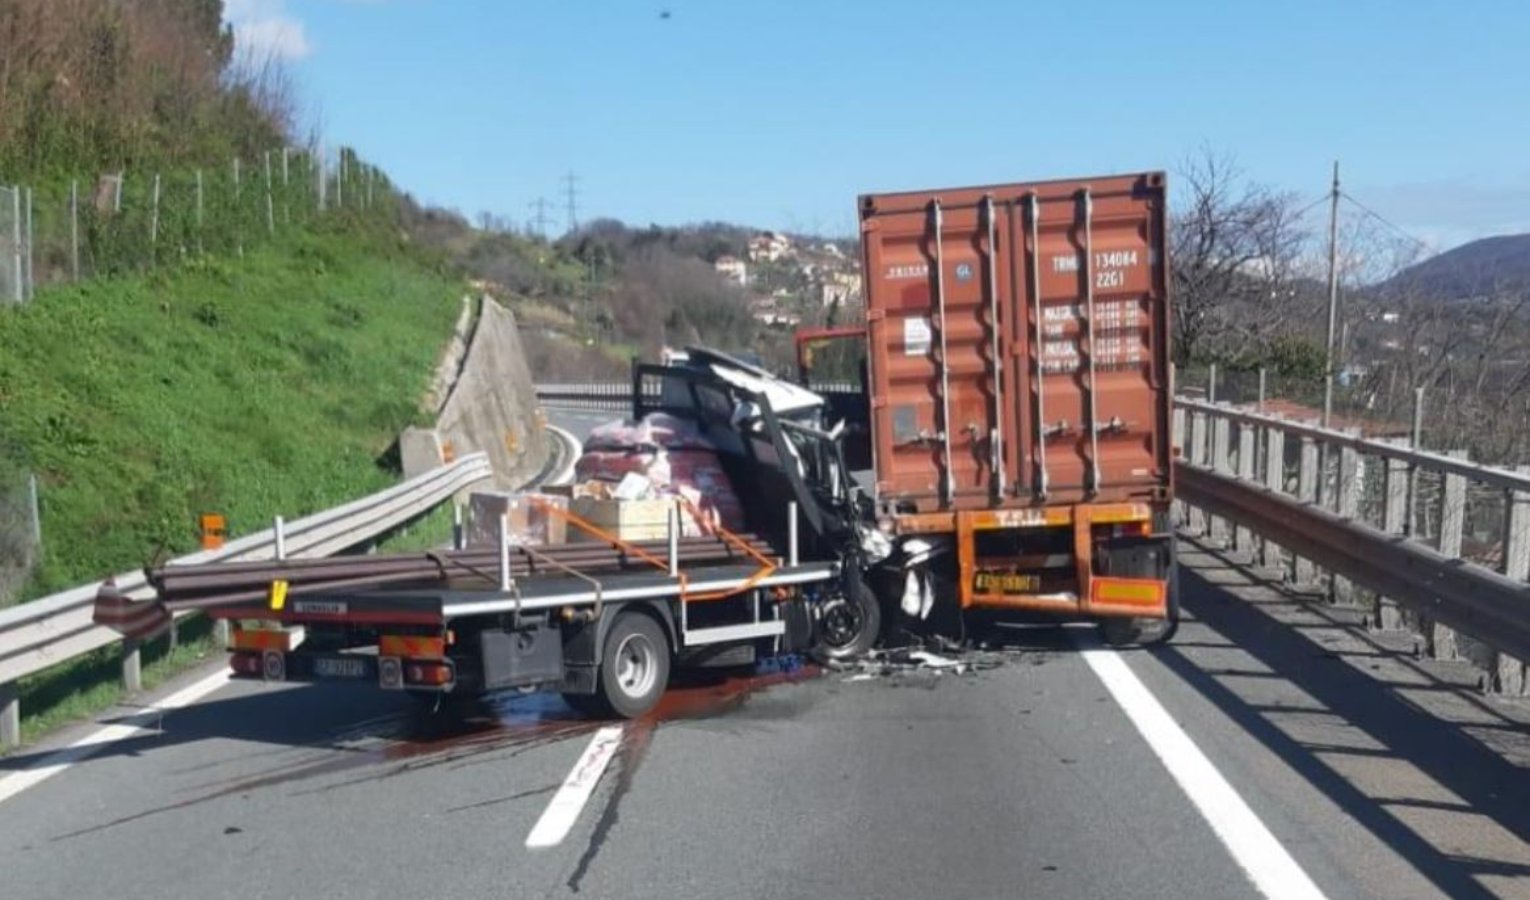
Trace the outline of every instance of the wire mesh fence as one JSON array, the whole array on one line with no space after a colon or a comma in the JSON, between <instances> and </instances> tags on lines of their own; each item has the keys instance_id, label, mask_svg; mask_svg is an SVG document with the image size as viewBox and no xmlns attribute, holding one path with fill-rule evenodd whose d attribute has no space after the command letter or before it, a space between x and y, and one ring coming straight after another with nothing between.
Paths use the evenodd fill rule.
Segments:
<instances>
[{"instance_id":1,"label":"wire mesh fence","mask_svg":"<svg viewBox=\"0 0 1530 900\"><path fill-rule=\"evenodd\" d=\"M82 177L57 178L26 186L0 187L0 301L23 302L31 298L36 287L142 270L204 255L242 256L246 250L293 228L308 226L322 217L380 217L391 213L394 204L391 184L381 172L344 147L333 160L304 148L283 147L268 151L253 160L235 157L218 166L168 171L117 171Z\"/></svg>"}]
</instances>

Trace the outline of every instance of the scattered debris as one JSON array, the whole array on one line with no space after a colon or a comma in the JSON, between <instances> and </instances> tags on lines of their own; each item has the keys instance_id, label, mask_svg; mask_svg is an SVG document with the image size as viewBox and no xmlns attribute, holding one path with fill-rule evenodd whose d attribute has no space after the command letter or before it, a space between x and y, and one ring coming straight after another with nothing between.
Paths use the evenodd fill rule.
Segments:
<instances>
[{"instance_id":1,"label":"scattered debris","mask_svg":"<svg viewBox=\"0 0 1530 900\"><path fill-rule=\"evenodd\" d=\"M846 674L841 680L845 682L857 682L922 673L936 675L969 675L1001 666L1013 658L1013 654L979 651L962 651L953 655L941 655L919 646L873 650L859 658L831 663L830 668Z\"/></svg>"}]
</instances>

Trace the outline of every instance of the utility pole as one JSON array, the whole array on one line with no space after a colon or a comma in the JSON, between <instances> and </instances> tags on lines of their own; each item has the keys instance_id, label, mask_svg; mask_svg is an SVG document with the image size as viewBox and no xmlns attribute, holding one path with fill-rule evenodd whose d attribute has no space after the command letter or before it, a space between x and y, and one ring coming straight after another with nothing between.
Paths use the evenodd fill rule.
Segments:
<instances>
[{"instance_id":1,"label":"utility pole","mask_svg":"<svg viewBox=\"0 0 1530 900\"><path fill-rule=\"evenodd\" d=\"M576 230L578 225L577 214L577 175L571 170L563 178L566 190L567 227L570 233Z\"/></svg>"},{"instance_id":2,"label":"utility pole","mask_svg":"<svg viewBox=\"0 0 1530 900\"><path fill-rule=\"evenodd\" d=\"M1340 196L1339 163L1334 161L1332 181L1329 238L1329 252L1328 295L1324 396L1321 427L1328 428L1331 422L1335 360L1335 344L1338 296L1337 243L1338 211Z\"/></svg>"},{"instance_id":3,"label":"utility pole","mask_svg":"<svg viewBox=\"0 0 1530 900\"><path fill-rule=\"evenodd\" d=\"M547 210L548 202L545 197L539 197L528 205L536 211L531 220L537 235L546 238L546 228L548 223Z\"/></svg>"}]
</instances>

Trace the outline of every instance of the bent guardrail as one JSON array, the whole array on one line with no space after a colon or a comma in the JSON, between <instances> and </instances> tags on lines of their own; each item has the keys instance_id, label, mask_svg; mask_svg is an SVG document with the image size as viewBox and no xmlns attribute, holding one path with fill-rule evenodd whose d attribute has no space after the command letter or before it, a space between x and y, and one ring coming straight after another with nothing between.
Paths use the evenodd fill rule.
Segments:
<instances>
[{"instance_id":1,"label":"bent guardrail","mask_svg":"<svg viewBox=\"0 0 1530 900\"><path fill-rule=\"evenodd\" d=\"M21 678L120 640L118 633L94 623L92 615L97 592L103 582L95 582L0 611L0 747L19 742L20 705L14 682ZM475 453L369 496L282 525L282 544L288 557L323 557L370 541L429 511L465 489L493 476L487 454ZM229 541L222 547L177 558L173 563L272 559L278 554L275 527ZM112 579L117 589L132 598L148 598L153 593L139 570L120 574ZM128 689L137 689L139 663L137 643L124 640L123 680Z\"/></svg>"}]
</instances>

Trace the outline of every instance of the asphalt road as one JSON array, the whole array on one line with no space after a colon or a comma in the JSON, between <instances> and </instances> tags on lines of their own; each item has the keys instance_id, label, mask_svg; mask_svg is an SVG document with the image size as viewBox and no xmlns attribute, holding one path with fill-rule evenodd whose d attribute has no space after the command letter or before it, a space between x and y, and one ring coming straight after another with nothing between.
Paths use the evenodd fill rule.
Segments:
<instances>
[{"instance_id":1,"label":"asphalt road","mask_svg":"<svg viewBox=\"0 0 1530 900\"><path fill-rule=\"evenodd\" d=\"M1334 615L1270 588L1211 553L1185 548L1187 622L1171 647L1085 656L1089 632L1013 629L1004 648L971 655L966 674L917 669L879 673L780 667L677 684L654 717L624 726L618 751L566 838L552 849L527 850L525 840L599 728L551 698L518 695L447 717L420 711L408 699L364 688L234 683L0 803L0 897L14 898L566 897L1036 897L1231 898L1260 896L1244 867L1270 863L1247 828L1219 834L1201 798L1213 775L1224 779L1281 850L1327 898L1530 896L1530 709L1480 696L1464 667L1417 662L1395 636L1367 636ZM1190 742L1161 761L1150 744L1141 701L1102 682L1100 660L1119 660ZM0 774L47 762L53 749L89 733L85 725L0 762ZM1170 775L1187 756L1202 755L1210 768L1190 778ZM1278 884L1270 896L1301 895Z\"/></svg>"}]
</instances>

